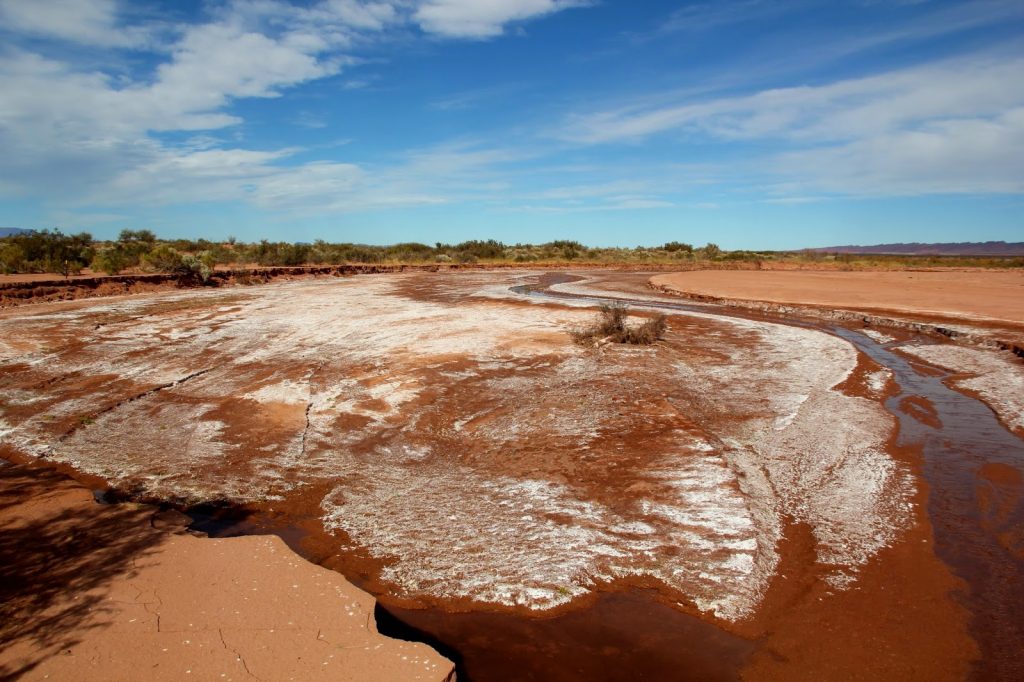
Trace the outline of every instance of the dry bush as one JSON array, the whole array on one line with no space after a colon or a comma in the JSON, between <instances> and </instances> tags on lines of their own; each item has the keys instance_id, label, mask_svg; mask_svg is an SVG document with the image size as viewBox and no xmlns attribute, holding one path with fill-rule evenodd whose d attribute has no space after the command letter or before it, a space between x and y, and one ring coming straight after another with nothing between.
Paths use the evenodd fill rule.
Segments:
<instances>
[{"instance_id":1,"label":"dry bush","mask_svg":"<svg viewBox=\"0 0 1024 682\"><path fill-rule=\"evenodd\" d=\"M623 338L617 342L639 345L649 345L654 343L662 338L667 328L667 321L665 315L659 313L654 317L647 320L637 327L625 327Z\"/></svg>"},{"instance_id":2,"label":"dry bush","mask_svg":"<svg viewBox=\"0 0 1024 682\"><path fill-rule=\"evenodd\" d=\"M662 338L667 328L666 316L661 313L637 326L629 326L626 321L628 312L626 307L618 304L602 304L600 308L599 317L592 326L571 331L570 334L575 342L582 345L588 345L603 342L621 343L639 345L650 345Z\"/></svg>"}]
</instances>

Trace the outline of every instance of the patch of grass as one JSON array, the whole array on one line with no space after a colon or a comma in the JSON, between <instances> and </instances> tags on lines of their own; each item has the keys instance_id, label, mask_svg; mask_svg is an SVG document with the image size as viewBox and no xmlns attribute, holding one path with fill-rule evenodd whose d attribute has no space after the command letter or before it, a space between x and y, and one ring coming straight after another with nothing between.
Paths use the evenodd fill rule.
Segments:
<instances>
[{"instance_id":1,"label":"patch of grass","mask_svg":"<svg viewBox=\"0 0 1024 682\"><path fill-rule=\"evenodd\" d=\"M600 308L599 317L591 326L571 331L570 334L575 342L582 345L593 345L607 342L637 345L651 345L662 338L667 328L667 322L665 314L658 314L636 326L627 324L628 308L618 304L603 304Z\"/></svg>"}]
</instances>

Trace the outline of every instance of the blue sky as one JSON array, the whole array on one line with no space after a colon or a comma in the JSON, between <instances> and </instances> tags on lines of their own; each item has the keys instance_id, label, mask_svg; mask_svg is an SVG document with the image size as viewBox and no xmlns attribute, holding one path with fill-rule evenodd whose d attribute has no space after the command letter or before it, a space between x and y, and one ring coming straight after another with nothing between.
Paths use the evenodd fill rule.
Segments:
<instances>
[{"instance_id":1,"label":"blue sky","mask_svg":"<svg viewBox=\"0 0 1024 682\"><path fill-rule=\"evenodd\" d=\"M655 245L671 240L765 249L907 241L1024 241L1024 3L1018 0L964 2L863 0L698 2L534 0L238 0L234 1L0 0L0 225L87 230L108 238L124 228L151 228L161 236L382 243L496 238L507 242L576 239L592 245Z\"/></svg>"}]
</instances>

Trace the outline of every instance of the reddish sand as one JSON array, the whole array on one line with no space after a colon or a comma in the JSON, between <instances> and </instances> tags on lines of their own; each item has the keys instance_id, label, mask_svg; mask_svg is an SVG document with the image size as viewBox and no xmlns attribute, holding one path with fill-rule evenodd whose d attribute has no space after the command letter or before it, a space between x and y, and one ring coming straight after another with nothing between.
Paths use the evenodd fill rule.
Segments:
<instances>
[{"instance_id":1,"label":"reddish sand","mask_svg":"<svg viewBox=\"0 0 1024 682\"><path fill-rule=\"evenodd\" d=\"M657 275L651 282L687 293L718 298L754 300L795 305L809 305L875 311L892 311L919 314L934 314L977 321L988 320L1017 324L1024 324L1024 271L997 271L989 270L953 271L829 272L801 271L741 271L706 270Z\"/></svg>"},{"instance_id":2,"label":"reddish sand","mask_svg":"<svg viewBox=\"0 0 1024 682\"><path fill-rule=\"evenodd\" d=\"M176 512L156 514L151 506L131 504L104 506L95 503L89 490L50 470L0 464L0 679L150 680L313 679L449 680L454 665L425 645L388 639L375 631L373 598L349 584L340 574L305 562L274 535L211 540L186 534Z\"/></svg>"}]
</instances>

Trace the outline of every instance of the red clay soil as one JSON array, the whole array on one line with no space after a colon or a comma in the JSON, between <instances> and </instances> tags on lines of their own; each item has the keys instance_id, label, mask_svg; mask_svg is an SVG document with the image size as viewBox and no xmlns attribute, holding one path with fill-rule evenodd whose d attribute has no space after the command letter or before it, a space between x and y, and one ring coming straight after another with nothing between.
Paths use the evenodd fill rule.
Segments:
<instances>
[{"instance_id":1,"label":"red clay soil","mask_svg":"<svg viewBox=\"0 0 1024 682\"><path fill-rule=\"evenodd\" d=\"M2 463L0 467L0 679L150 680L314 679L452 680L453 664L425 645L388 639L376 633L373 598L349 584L342 576L304 561L274 536L215 539L194 537L183 529L188 517L139 504L97 505L90 491L53 470Z\"/></svg>"}]
</instances>

